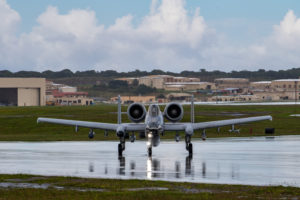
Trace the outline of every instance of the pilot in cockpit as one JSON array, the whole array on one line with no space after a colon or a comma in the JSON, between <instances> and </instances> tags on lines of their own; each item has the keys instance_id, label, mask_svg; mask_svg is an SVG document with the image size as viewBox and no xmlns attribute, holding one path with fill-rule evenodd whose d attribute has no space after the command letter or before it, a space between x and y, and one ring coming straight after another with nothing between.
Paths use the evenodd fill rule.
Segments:
<instances>
[{"instance_id":1,"label":"pilot in cockpit","mask_svg":"<svg viewBox=\"0 0 300 200\"><path fill-rule=\"evenodd\" d=\"M158 105L152 104L154 105L150 105L149 110L149 115L152 117L157 117L159 114L159 109Z\"/></svg>"}]
</instances>

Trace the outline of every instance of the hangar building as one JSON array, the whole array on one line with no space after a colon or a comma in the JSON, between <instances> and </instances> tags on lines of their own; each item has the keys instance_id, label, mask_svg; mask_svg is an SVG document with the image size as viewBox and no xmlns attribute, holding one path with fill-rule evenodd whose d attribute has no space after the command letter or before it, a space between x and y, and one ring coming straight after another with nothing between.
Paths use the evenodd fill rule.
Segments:
<instances>
[{"instance_id":1,"label":"hangar building","mask_svg":"<svg viewBox=\"0 0 300 200\"><path fill-rule=\"evenodd\" d=\"M45 95L46 82L45 78L0 78L0 105L23 106L44 106L46 98Z\"/></svg>"}]
</instances>

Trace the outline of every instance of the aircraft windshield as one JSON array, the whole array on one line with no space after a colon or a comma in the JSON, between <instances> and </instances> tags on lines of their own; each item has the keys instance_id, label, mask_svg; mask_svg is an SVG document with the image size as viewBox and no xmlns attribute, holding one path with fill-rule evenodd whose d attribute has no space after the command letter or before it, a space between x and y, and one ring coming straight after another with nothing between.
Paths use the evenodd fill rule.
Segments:
<instances>
[{"instance_id":1,"label":"aircraft windshield","mask_svg":"<svg viewBox=\"0 0 300 200\"><path fill-rule=\"evenodd\" d=\"M150 105L149 110L149 115L152 117L157 117L159 114L159 109L158 105Z\"/></svg>"}]
</instances>

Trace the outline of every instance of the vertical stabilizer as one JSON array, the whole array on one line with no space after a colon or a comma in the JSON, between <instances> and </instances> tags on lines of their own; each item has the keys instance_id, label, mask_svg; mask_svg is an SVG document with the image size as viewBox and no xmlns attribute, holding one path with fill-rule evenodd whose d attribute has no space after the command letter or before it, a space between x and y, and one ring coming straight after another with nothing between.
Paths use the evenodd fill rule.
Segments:
<instances>
[{"instance_id":1,"label":"vertical stabilizer","mask_svg":"<svg viewBox=\"0 0 300 200\"><path fill-rule=\"evenodd\" d=\"M195 119L194 121L194 95L192 95L191 98L191 123L194 123Z\"/></svg>"},{"instance_id":2,"label":"vertical stabilizer","mask_svg":"<svg viewBox=\"0 0 300 200\"><path fill-rule=\"evenodd\" d=\"M118 124L121 124L122 123L121 118L121 98L119 94L118 97Z\"/></svg>"}]
</instances>

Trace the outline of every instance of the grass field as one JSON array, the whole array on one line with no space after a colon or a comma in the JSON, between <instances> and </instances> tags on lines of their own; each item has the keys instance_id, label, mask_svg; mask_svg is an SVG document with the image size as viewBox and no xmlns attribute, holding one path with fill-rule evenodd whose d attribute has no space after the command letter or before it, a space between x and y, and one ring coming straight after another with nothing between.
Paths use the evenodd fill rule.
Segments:
<instances>
[{"instance_id":1,"label":"grass field","mask_svg":"<svg viewBox=\"0 0 300 200\"><path fill-rule=\"evenodd\" d=\"M226 185L173 182L159 181L135 180L96 179L61 177L33 176L31 175L3 175L0 175L0 184L8 183L12 185L9 190L0 186L0 199L11 199L15 200L20 199L70 199L74 200L79 199L141 199L145 200L150 199L162 200L175 199L298 199L300 195L300 188L277 186L260 186ZM26 184L27 188L19 187ZM40 187L46 187L43 189Z\"/></svg>"},{"instance_id":2,"label":"grass field","mask_svg":"<svg viewBox=\"0 0 300 200\"><path fill-rule=\"evenodd\" d=\"M81 128L76 134L73 127L50 124L36 124L37 117L45 117L69 119L102 122L115 123L117 118L116 110L118 109L116 105L104 105L100 105L87 107L83 106L61 107L0 107L0 141L76 141L89 140L87 136L89 130L86 128ZM230 126L222 128L219 134L216 129L207 129L207 137L249 136L255 136L264 135L264 129L267 127L272 127L276 129L276 135L300 134L300 118L294 117L290 117L291 114L300 113L300 106L291 105L261 106L221 106L197 105L195 108L195 121L199 122L245 117L264 115L273 115L273 121L266 121L237 126L241 130L240 134L229 133ZM96 133L95 140L111 140L118 139L114 132L110 132L109 136L105 138L102 130L95 130ZM183 121L190 121L190 107L185 105L185 115ZM174 133L166 133L163 138L174 138ZM196 131L194 137L201 137L201 131ZM124 122L129 122L125 113L122 117ZM125 112L127 108L123 106L121 111Z\"/></svg>"}]
</instances>

